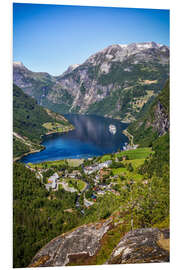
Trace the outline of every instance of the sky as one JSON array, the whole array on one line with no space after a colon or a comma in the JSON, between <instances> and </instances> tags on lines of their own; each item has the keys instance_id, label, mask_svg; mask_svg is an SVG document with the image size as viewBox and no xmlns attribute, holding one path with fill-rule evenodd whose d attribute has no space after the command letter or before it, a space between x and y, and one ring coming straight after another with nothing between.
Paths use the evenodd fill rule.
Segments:
<instances>
[{"instance_id":1,"label":"sky","mask_svg":"<svg viewBox=\"0 0 180 270\"><path fill-rule=\"evenodd\" d=\"M169 10L147 9L125 8L98 7L53 5L13 3L13 61L21 61L29 69L37 72L41 71L50 73L52 75L60 75L72 64L81 64L91 55L113 44L129 44L135 42L147 42L152 41L169 46Z\"/></svg>"}]
</instances>

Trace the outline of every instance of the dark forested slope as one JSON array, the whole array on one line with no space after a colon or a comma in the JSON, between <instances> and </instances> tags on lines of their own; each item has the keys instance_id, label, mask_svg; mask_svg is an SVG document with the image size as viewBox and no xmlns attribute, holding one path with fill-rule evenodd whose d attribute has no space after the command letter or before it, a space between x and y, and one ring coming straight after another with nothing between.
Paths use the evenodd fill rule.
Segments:
<instances>
[{"instance_id":1,"label":"dark forested slope","mask_svg":"<svg viewBox=\"0 0 180 270\"><path fill-rule=\"evenodd\" d=\"M128 130L134 137L134 143L138 144L141 146L152 146L152 142L159 137L163 135L169 131L169 81L167 81L163 89L150 106L150 107L145 114L136 121L131 124L128 128Z\"/></svg>"},{"instance_id":2,"label":"dark forested slope","mask_svg":"<svg viewBox=\"0 0 180 270\"><path fill-rule=\"evenodd\" d=\"M24 93L20 88L13 84L13 129L14 135L13 139L14 145L14 156L18 156L25 153L30 151L33 149L40 149L39 143L41 142L41 136L46 134L49 131L59 132L65 128L72 128L68 121L62 116L52 112L38 105L36 101L31 97ZM51 127L52 125L52 130L50 130L46 127Z\"/></svg>"}]
</instances>

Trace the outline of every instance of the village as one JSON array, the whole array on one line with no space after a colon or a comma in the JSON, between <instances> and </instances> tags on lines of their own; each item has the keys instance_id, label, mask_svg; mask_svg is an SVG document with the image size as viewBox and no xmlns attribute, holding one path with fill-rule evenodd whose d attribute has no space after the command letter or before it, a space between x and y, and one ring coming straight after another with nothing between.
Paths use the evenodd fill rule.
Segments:
<instances>
[{"instance_id":1,"label":"village","mask_svg":"<svg viewBox=\"0 0 180 270\"><path fill-rule=\"evenodd\" d=\"M113 188L116 184L113 180L119 177L116 175L112 175L111 169L109 168L112 164L112 160L108 160L100 163L94 163L88 166L83 166L83 164L78 168L71 169L69 173L69 169L57 170L53 169L53 174L48 177L44 180L44 175L46 175L50 168L37 168L39 169L31 168L28 164L27 167L36 172L36 177L40 179L45 185L47 191L51 192L56 191L60 188L72 193L76 192L79 198L83 194L84 207L88 207L93 205L96 201L99 196L104 196L108 191L116 195L120 193ZM77 209L80 205L78 199L76 205Z\"/></svg>"},{"instance_id":2,"label":"village","mask_svg":"<svg viewBox=\"0 0 180 270\"><path fill-rule=\"evenodd\" d=\"M75 207L81 210L81 214L86 209L97 203L99 199L108 194L113 196L122 197L131 187L135 183L141 183L144 185L148 185L148 179L144 179L142 175L138 173L137 169L144 161L145 153L147 157L151 153L151 149L143 149L143 153L141 149L132 149L128 151L120 151L116 153L104 155L104 156L85 159L53 161L36 164L25 164L29 169L35 172L37 178L39 178L50 195L59 190L63 190L70 193L75 194L76 198Z\"/></svg>"}]
</instances>

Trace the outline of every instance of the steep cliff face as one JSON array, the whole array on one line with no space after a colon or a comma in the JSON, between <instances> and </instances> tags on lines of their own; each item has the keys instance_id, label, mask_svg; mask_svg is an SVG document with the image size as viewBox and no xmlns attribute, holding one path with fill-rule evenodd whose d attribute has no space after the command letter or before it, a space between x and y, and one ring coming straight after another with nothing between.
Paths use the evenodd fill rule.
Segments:
<instances>
[{"instance_id":1,"label":"steep cliff face","mask_svg":"<svg viewBox=\"0 0 180 270\"><path fill-rule=\"evenodd\" d=\"M41 103L40 98L41 97L46 94L49 89L55 82L54 77L48 74L49 73L41 72L33 72L28 69L24 66L22 62L14 62L13 65L13 82L18 86L26 93L35 98L38 102L39 103Z\"/></svg>"},{"instance_id":2,"label":"steep cliff face","mask_svg":"<svg viewBox=\"0 0 180 270\"><path fill-rule=\"evenodd\" d=\"M116 44L108 47L101 51L96 53L88 58L82 65L72 65L60 76L53 77L46 73L38 73L32 72L27 69L21 64L14 64L14 82L27 93L35 97L39 103L55 111L62 113L70 112L96 114L122 119L126 121L131 121L136 118L137 114L148 100L157 94L168 77L169 73L169 47L152 42L136 43L126 45Z\"/></svg>"},{"instance_id":3,"label":"steep cliff face","mask_svg":"<svg viewBox=\"0 0 180 270\"><path fill-rule=\"evenodd\" d=\"M153 140L163 135L169 131L170 124L169 115L169 81L167 81L163 89L160 93L156 98L146 113L136 121L129 126L128 129L130 133L134 135L134 142L139 144L142 146L148 146L152 144Z\"/></svg>"},{"instance_id":4,"label":"steep cliff face","mask_svg":"<svg viewBox=\"0 0 180 270\"><path fill-rule=\"evenodd\" d=\"M159 100L158 102L154 112L154 116L155 118L153 124L152 122L153 129L157 131L158 135L161 136L165 134L169 129L169 120L168 116L164 111L163 105L162 105Z\"/></svg>"}]
</instances>

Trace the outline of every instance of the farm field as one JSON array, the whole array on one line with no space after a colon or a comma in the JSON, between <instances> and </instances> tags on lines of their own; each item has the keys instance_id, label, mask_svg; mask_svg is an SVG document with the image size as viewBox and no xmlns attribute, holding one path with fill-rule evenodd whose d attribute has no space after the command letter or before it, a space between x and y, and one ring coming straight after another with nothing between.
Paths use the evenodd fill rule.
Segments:
<instances>
[{"instance_id":1,"label":"farm field","mask_svg":"<svg viewBox=\"0 0 180 270\"><path fill-rule=\"evenodd\" d=\"M145 147L147 148L139 148L131 150L124 151L118 152L120 153L115 153L115 157L120 157L127 156L129 160L133 160L144 159L148 157L149 155L153 153L152 149L149 147ZM111 155L109 154L102 156L100 160L99 161L99 162L103 162L109 159L111 159Z\"/></svg>"}]
</instances>

